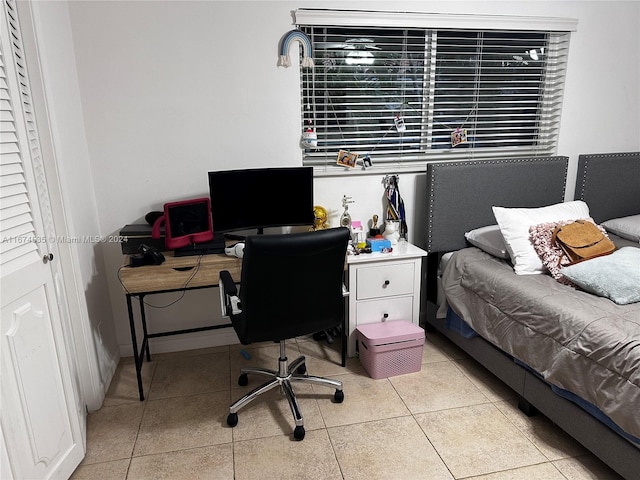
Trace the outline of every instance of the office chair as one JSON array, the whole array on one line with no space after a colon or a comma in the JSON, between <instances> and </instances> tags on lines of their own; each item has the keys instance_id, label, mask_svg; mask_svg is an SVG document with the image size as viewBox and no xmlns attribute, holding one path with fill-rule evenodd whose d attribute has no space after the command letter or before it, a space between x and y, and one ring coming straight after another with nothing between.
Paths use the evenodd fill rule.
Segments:
<instances>
[{"instance_id":1,"label":"office chair","mask_svg":"<svg viewBox=\"0 0 640 480\"><path fill-rule=\"evenodd\" d=\"M242 368L238 382L240 386L248 385L248 373L271 377L268 381L241 398L230 406L227 424L233 428L238 422L238 411L262 394L279 385L287 399L295 421L294 438L301 441L305 435L303 419L291 382L305 382L335 388L334 402L341 403L344 398L342 382L306 374L305 356L301 356L292 362L288 363L285 340L332 328L342 324L344 315L343 278L346 250L350 235L348 229L340 227L331 229L299 233L276 235L257 235L246 237L239 293L228 271L220 272L220 288L223 311L230 317L233 326L242 344L266 341L275 341L281 344L277 370L254 368Z\"/></svg>"}]
</instances>

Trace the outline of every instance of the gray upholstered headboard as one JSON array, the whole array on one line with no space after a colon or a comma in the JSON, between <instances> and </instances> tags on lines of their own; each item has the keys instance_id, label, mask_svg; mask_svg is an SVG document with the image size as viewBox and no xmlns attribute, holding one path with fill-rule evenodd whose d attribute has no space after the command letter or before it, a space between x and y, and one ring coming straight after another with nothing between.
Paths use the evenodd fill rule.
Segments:
<instances>
[{"instance_id":1,"label":"gray upholstered headboard","mask_svg":"<svg viewBox=\"0 0 640 480\"><path fill-rule=\"evenodd\" d=\"M472 229L496 223L491 206L520 207L538 207L563 202L568 164L568 157L556 156L519 159L508 159L437 163L427 164L427 199L428 205L427 234L426 245L429 253L458 250L467 246L463 233Z\"/></svg>"},{"instance_id":2,"label":"gray upholstered headboard","mask_svg":"<svg viewBox=\"0 0 640 480\"><path fill-rule=\"evenodd\" d=\"M632 215L640 214L640 152L628 153L598 154L580 155L576 180L575 199L585 201L589 207L592 218L598 223L614 218Z\"/></svg>"}]
</instances>

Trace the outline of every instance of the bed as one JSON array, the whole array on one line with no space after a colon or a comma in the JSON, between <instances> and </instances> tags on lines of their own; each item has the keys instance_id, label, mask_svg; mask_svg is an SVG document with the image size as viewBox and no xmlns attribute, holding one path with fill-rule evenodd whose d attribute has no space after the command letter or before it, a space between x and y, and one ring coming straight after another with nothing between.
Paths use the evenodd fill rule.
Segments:
<instances>
[{"instance_id":1,"label":"bed","mask_svg":"<svg viewBox=\"0 0 640 480\"><path fill-rule=\"evenodd\" d=\"M427 198L428 210L426 248L429 253L427 261L427 328L434 328L450 339L519 394L519 407L529 415L540 411L626 479L640 480L640 302L627 299L620 305L599 293L593 294L558 281L548 273L515 275L514 270L522 266L517 248L492 250L472 239L476 246L471 246L464 233L481 231L497 222L506 211L510 215L523 209L541 211L588 206L588 215L597 223L640 213L640 153L618 153L579 156L574 199L580 202L564 202L569 158L560 156L537 158L434 163L427 167ZM618 249L606 262L623 253L639 254L640 242L608 233Z\"/></svg>"}]
</instances>

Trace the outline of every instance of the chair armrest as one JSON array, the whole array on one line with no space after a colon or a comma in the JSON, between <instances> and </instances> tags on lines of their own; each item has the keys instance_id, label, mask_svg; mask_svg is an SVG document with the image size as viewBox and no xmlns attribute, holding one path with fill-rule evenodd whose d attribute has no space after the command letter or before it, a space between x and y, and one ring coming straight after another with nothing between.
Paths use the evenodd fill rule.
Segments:
<instances>
[{"instance_id":1,"label":"chair armrest","mask_svg":"<svg viewBox=\"0 0 640 480\"><path fill-rule=\"evenodd\" d=\"M229 271L225 270L219 272L220 286L224 291L227 295L233 296L237 296L238 294L236 285Z\"/></svg>"},{"instance_id":2,"label":"chair armrest","mask_svg":"<svg viewBox=\"0 0 640 480\"><path fill-rule=\"evenodd\" d=\"M221 306L223 310L222 315L227 316L236 315L241 313L242 309L238 295L238 291L235 283L231 275L228 271L224 270L219 273L219 284L221 299Z\"/></svg>"}]
</instances>

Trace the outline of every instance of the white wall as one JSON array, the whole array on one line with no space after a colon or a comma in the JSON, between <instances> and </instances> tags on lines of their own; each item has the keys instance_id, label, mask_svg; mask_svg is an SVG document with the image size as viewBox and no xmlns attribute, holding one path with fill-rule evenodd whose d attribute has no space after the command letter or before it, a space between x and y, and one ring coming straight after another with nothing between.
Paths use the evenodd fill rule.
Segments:
<instances>
[{"instance_id":1,"label":"white wall","mask_svg":"<svg viewBox=\"0 0 640 480\"><path fill-rule=\"evenodd\" d=\"M488 2L420 1L372 2L189 1L71 1L68 5L100 233L111 234L167 201L207 194L207 171L235 167L300 165L299 134L300 109L298 68L277 68L278 41L292 26L291 10L302 7L386 9L451 13L507 14L574 17L580 21L572 38L558 153L571 157L567 194L572 198L578 154L640 150L639 35L639 2L548 2L530 1ZM382 175L345 174L316 179L316 202L330 209L334 226L339 215L342 195L352 196L355 203L349 208L353 218L365 220L382 212ZM198 326L217 316L216 291L199 291L167 310L149 309L152 328L175 328L175 317L185 326ZM105 245L104 254L118 344L123 355L131 355L124 296L115 276L122 259L118 245ZM420 244L423 174L401 174L400 187L409 215L410 238ZM198 334L195 339L166 339L157 349L189 348L229 340L212 334ZM71 185L84 182L69 172ZM174 297L166 296L155 303L169 302Z\"/></svg>"}]
</instances>

